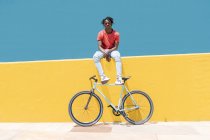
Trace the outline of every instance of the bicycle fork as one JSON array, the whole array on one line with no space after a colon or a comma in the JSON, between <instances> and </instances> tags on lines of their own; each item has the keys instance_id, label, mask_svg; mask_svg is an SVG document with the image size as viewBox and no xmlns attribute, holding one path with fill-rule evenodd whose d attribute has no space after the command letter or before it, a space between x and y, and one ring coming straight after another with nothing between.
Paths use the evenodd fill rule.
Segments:
<instances>
[{"instance_id":1,"label":"bicycle fork","mask_svg":"<svg viewBox=\"0 0 210 140\"><path fill-rule=\"evenodd\" d=\"M88 99L86 106L84 108L86 111L88 108L88 106L92 97L94 93L94 92L95 91L91 90L90 97Z\"/></svg>"}]
</instances>

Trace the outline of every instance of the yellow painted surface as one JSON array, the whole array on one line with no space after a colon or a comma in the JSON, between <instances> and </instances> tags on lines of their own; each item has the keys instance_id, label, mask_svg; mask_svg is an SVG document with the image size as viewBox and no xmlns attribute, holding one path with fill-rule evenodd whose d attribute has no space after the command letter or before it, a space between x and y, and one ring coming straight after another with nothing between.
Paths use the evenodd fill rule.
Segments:
<instances>
[{"instance_id":1,"label":"yellow painted surface","mask_svg":"<svg viewBox=\"0 0 210 140\"><path fill-rule=\"evenodd\" d=\"M83 90L89 90L90 86L89 77L97 73L95 66L92 60L67 60L63 61L30 62L22 63L0 63L0 122L62 122L71 121L68 114L68 104L71 97L77 92ZM210 120L210 54L200 54L198 55L186 55L164 56L142 57L122 58L123 66L123 75L133 77L128 81L127 85L130 90L137 89L147 92L153 100L155 109L151 121L187 121ZM116 86L111 88L105 87L101 89L117 106L119 94L118 95L119 90ZM111 109L106 107L107 105L104 101L104 113L100 121L124 121L123 117L115 117L112 113ZM111 63L103 62L104 71L111 79L110 83L115 82L115 64L112 59Z\"/></svg>"}]
</instances>

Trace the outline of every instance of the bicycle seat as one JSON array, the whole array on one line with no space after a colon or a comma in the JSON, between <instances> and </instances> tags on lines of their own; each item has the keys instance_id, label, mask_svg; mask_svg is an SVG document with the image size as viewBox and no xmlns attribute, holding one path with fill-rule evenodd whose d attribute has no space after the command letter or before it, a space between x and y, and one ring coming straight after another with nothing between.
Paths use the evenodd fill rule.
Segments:
<instances>
[{"instance_id":1,"label":"bicycle seat","mask_svg":"<svg viewBox=\"0 0 210 140\"><path fill-rule=\"evenodd\" d=\"M124 82L124 83L129 79L132 77L130 76L126 77L122 77L122 79Z\"/></svg>"}]
</instances>

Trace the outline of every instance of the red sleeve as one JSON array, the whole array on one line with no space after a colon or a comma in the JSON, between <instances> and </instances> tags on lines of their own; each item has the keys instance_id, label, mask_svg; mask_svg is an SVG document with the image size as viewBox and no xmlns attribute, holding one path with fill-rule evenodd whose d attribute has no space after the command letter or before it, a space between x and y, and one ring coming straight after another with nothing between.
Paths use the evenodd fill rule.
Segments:
<instances>
[{"instance_id":1,"label":"red sleeve","mask_svg":"<svg viewBox=\"0 0 210 140\"><path fill-rule=\"evenodd\" d=\"M119 42L120 40L120 34L117 32L116 31L115 38L115 42Z\"/></svg>"},{"instance_id":2,"label":"red sleeve","mask_svg":"<svg viewBox=\"0 0 210 140\"><path fill-rule=\"evenodd\" d=\"M102 32L99 32L97 37L97 41L101 41L103 39L103 35Z\"/></svg>"}]
</instances>

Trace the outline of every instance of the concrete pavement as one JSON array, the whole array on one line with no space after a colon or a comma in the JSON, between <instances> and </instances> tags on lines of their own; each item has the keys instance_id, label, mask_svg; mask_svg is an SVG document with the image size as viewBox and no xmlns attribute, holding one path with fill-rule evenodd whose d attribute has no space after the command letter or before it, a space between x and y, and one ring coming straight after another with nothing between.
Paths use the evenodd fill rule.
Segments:
<instances>
[{"instance_id":1,"label":"concrete pavement","mask_svg":"<svg viewBox=\"0 0 210 140\"><path fill-rule=\"evenodd\" d=\"M98 123L91 127L81 127L73 123L0 123L0 140L84 140L82 139L89 140L132 140L210 140L210 122L158 122L156 123L147 123L143 125L133 125L126 123Z\"/></svg>"}]
</instances>

